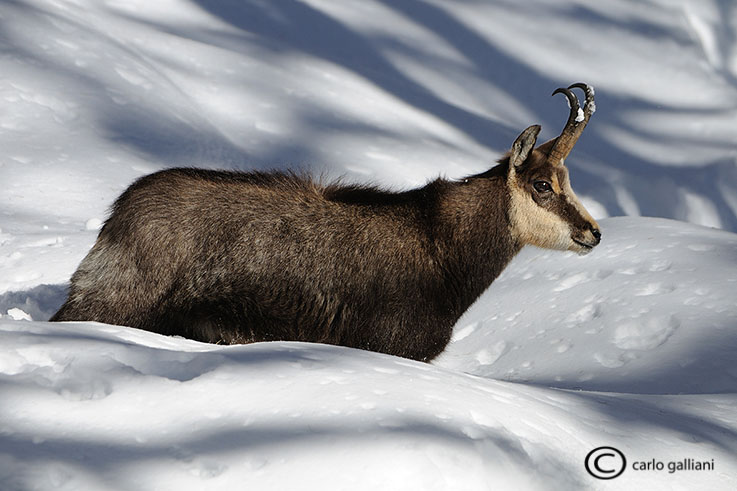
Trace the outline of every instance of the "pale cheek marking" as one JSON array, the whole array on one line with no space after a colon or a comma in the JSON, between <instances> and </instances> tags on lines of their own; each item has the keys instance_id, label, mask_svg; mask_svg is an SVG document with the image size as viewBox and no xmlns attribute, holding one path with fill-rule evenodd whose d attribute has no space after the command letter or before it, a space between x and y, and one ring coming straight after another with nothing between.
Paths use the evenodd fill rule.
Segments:
<instances>
[{"instance_id":1,"label":"pale cheek marking","mask_svg":"<svg viewBox=\"0 0 737 491\"><path fill-rule=\"evenodd\" d=\"M571 243L571 231L569 226L561 217L538 206L528 194L518 188L515 182L510 182L510 217L513 235L520 243L533 245L544 248L567 250Z\"/></svg>"}]
</instances>

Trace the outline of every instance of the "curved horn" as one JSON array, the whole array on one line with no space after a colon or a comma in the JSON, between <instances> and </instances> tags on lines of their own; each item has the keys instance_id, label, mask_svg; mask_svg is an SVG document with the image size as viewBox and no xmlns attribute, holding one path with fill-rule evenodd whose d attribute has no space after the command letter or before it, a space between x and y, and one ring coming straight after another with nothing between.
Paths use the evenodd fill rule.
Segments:
<instances>
[{"instance_id":1,"label":"curved horn","mask_svg":"<svg viewBox=\"0 0 737 491\"><path fill-rule=\"evenodd\" d=\"M560 93L564 94L568 100L570 108L570 112L568 120L564 128L549 153L549 158L555 163L561 163L569 154L583 131L591 116L595 112L594 91L593 87L583 83L575 83L566 88L559 88L554 91L552 95ZM583 89L585 96L585 100L583 109L581 109L578 99L575 94L570 90L576 88Z\"/></svg>"}]
</instances>

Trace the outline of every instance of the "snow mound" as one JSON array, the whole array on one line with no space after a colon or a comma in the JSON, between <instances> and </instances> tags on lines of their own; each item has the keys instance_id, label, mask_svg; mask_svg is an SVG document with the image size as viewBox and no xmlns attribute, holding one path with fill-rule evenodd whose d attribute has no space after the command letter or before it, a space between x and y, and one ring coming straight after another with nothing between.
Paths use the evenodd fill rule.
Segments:
<instances>
[{"instance_id":1,"label":"snow mound","mask_svg":"<svg viewBox=\"0 0 737 491\"><path fill-rule=\"evenodd\" d=\"M492 378L519 381L564 388L641 393L707 393L734 392L737 387L737 234L661 219L617 218L602 220L602 243L590 254L584 257L530 248L523 250L474 306L457 322L454 341L436 362L441 366Z\"/></svg>"}]
</instances>

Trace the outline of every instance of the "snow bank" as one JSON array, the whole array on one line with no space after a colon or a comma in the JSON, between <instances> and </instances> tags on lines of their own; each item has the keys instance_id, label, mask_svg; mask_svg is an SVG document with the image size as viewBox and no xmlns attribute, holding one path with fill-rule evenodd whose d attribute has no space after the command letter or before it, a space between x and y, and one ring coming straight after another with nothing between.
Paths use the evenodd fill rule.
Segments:
<instances>
[{"instance_id":1,"label":"snow bank","mask_svg":"<svg viewBox=\"0 0 737 491\"><path fill-rule=\"evenodd\" d=\"M446 367L491 378L518 381L572 389L644 393L709 393L736 392L737 380L737 342L737 234L660 219L615 218L602 220L602 243L587 257L529 248L522 251L482 297L456 324L455 339L436 363Z\"/></svg>"}]
</instances>

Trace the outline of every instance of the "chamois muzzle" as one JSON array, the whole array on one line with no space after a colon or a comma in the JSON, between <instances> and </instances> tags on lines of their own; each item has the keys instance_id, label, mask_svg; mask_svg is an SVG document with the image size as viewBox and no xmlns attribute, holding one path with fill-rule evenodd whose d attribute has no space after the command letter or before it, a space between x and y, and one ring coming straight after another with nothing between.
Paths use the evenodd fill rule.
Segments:
<instances>
[{"instance_id":1,"label":"chamois muzzle","mask_svg":"<svg viewBox=\"0 0 737 491\"><path fill-rule=\"evenodd\" d=\"M576 245L574 249L580 254L586 254L589 252L601 242L601 231L592 224L583 234L574 234L571 238Z\"/></svg>"}]
</instances>

